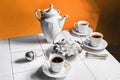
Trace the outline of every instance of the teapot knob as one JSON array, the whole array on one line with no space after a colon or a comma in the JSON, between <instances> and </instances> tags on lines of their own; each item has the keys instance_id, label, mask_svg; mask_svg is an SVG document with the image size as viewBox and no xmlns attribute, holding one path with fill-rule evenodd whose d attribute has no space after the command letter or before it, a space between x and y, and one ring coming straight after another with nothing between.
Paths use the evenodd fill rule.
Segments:
<instances>
[{"instance_id":1,"label":"teapot knob","mask_svg":"<svg viewBox=\"0 0 120 80\"><path fill-rule=\"evenodd\" d=\"M50 5L50 9L52 9L53 8L53 4L51 3Z\"/></svg>"}]
</instances>

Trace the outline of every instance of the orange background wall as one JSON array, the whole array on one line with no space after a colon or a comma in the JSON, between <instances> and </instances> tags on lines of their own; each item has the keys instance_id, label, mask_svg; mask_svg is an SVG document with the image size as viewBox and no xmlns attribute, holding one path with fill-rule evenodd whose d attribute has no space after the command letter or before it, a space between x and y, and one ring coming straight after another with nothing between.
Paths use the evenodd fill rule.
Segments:
<instances>
[{"instance_id":1,"label":"orange background wall","mask_svg":"<svg viewBox=\"0 0 120 80\"><path fill-rule=\"evenodd\" d=\"M30 35L40 33L41 31L40 25L36 18L34 16L34 10L38 8L42 9L43 10L47 8L49 8L50 3L53 3L55 8L59 9L61 11L60 15L68 14L69 16L66 20L65 24L63 29L70 29L72 28L74 23L80 20L86 20L90 22L90 27L92 27L95 31L96 27L99 17L99 11L97 7L93 1L94 0L0 0L0 39L10 38L14 37Z\"/></svg>"},{"instance_id":2,"label":"orange background wall","mask_svg":"<svg viewBox=\"0 0 120 80\"><path fill-rule=\"evenodd\" d=\"M99 21L97 27L97 31L102 32L104 35L104 39L108 41L109 47L110 45L115 47L116 48L118 45L120 50L120 0L96 0L96 4L97 4L101 12L101 18L100 16ZM118 51L119 53L119 51L115 49L117 51L114 52ZM114 51L114 48L113 49Z\"/></svg>"}]
</instances>

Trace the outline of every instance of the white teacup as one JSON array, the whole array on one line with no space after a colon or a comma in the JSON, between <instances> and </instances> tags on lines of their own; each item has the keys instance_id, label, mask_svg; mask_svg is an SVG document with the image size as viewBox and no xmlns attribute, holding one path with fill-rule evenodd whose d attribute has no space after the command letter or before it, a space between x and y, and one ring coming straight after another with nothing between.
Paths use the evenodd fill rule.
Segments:
<instances>
[{"instance_id":1,"label":"white teacup","mask_svg":"<svg viewBox=\"0 0 120 80\"><path fill-rule=\"evenodd\" d=\"M103 38L103 34L99 32L93 32L89 34L91 35L89 37L90 43L90 45L96 47L100 45L101 41Z\"/></svg>"},{"instance_id":2,"label":"white teacup","mask_svg":"<svg viewBox=\"0 0 120 80\"><path fill-rule=\"evenodd\" d=\"M57 73L61 71L63 69L64 65L64 61L65 59L62 55L58 54L51 54L49 58L50 66L50 67L53 72L57 72Z\"/></svg>"},{"instance_id":3,"label":"white teacup","mask_svg":"<svg viewBox=\"0 0 120 80\"><path fill-rule=\"evenodd\" d=\"M78 31L78 32L83 33L85 33L86 32L89 25L89 22L87 21L78 21L75 25Z\"/></svg>"}]
</instances>

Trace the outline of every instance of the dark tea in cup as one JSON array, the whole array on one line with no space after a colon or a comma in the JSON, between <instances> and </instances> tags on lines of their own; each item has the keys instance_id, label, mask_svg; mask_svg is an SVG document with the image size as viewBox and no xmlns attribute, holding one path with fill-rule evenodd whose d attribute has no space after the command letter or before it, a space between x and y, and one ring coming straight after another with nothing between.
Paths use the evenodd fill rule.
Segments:
<instances>
[{"instance_id":1,"label":"dark tea in cup","mask_svg":"<svg viewBox=\"0 0 120 80\"><path fill-rule=\"evenodd\" d=\"M101 38L102 36L97 34L93 34L95 35L92 35L92 37L97 38Z\"/></svg>"},{"instance_id":2,"label":"dark tea in cup","mask_svg":"<svg viewBox=\"0 0 120 80\"><path fill-rule=\"evenodd\" d=\"M89 24L85 23L81 23L80 25L84 27L85 26Z\"/></svg>"},{"instance_id":3,"label":"dark tea in cup","mask_svg":"<svg viewBox=\"0 0 120 80\"><path fill-rule=\"evenodd\" d=\"M57 63L59 63L63 61L64 60L60 57L54 57L52 60L52 62Z\"/></svg>"}]
</instances>

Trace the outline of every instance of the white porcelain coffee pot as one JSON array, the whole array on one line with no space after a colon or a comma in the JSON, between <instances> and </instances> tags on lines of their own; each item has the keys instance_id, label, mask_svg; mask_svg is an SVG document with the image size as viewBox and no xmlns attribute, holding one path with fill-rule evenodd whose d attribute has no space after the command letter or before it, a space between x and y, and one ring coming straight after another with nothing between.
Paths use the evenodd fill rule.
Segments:
<instances>
[{"instance_id":1,"label":"white porcelain coffee pot","mask_svg":"<svg viewBox=\"0 0 120 80\"><path fill-rule=\"evenodd\" d=\"M36 9L34 12L35 16L39 21L40 22L41 22L42 31L48 43L49 41L50 43L53 42L58 33L61 32L63 26L66 18L67 16L68 15L64 15L63 17L59 15L60 11L56 9L53 8L53 4L50 4L50 8L48 9L46 9L43 11L39 9ZM41 17L38 16L38 11L41 15Z\"/></svg>"}]
</instances>

